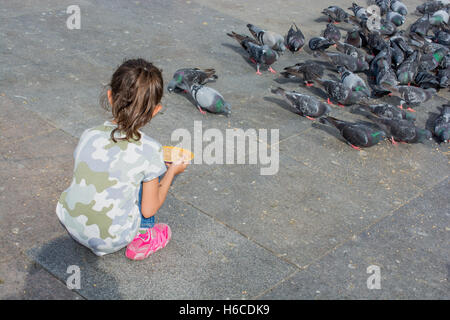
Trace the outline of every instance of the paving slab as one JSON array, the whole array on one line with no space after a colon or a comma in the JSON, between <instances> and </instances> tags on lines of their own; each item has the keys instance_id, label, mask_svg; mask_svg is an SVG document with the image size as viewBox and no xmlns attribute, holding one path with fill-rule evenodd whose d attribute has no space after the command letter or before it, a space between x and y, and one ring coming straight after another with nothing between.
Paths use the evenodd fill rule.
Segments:
<instances>
[{"instance_id":1,"label":"paving slab","mask_svg":"<svg viewBox=\"0 0 450 320\"><path fill-rule=\"evenodd\" d=\"M251 298L272 287L296 270L294 266L277 258L269 251L250 241L244 236L228 228L190 206L169 195L163 207L158 214L158 222L170 224L172 231L172 240L167 246L147 259L139 262L128 260L125 256L124 249L116 253L99 258L67 236L59 237L43 245L29 251L30 256L61 280L68 278L66 271L69 265L78 265L81 270L81 289L76 291L87 299L238 299Z\"/></svg>"},{"instance_id":2,"label":"paving slab","mask_svg":"<svg viewBox=\"0 0 450 320\"><path fill-rule=\"evenodd\" d=\"M413 299L450 299L450 288L448 280L450 275L448 244L450 239L449 216L450 209L448 199L449 179L445 179L435 187L425 192L400 208L377 224L372 226L340 246L334 251L305 270L300 271L261 298L266 299ZM367 282L373 271L367 273L367 268L372 265L380 268L380 289L368 289Z\"/></svg>"},{"instance_id":3,"label":"paving slab","mask_svg":"<svg viewBox=\"0 0 450 320\"><path fill-rule=\"evenodd\" d=\"M15 259L0 263L0 300L7 300L79 300L83 298L67 288L66 284L58 280L41 266L24 255L15 253Z\"/></svg>"}]
</instances>

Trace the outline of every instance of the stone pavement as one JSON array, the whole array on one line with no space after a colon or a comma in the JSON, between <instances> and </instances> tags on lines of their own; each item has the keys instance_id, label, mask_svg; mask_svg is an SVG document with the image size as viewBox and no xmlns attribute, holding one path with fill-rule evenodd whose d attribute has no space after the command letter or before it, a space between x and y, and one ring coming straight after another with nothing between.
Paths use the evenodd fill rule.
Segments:
<instances>
[{"instance_id":1,"label":"stone pavement","mask_svg":"<svg viewBox=\"0 0 450 320\"><path fill-rule=\"evenodd\" d=\"M295 81L284 81L267 72L258 78L235 41L224 34L230 31L247 33L245 25L250 22L284 34L295 20L308 39L325 28L319 12L330 3L320 0L302 6L299 1L171 0L137 1L31 1L2 1L0 8L0 184L0 299L334 299L449 299L450 252L449 247L449 146L433 143L393 146L387 142L360 152L353 150L337 139L335 131L295 115L283 101L269 92L269 87L279 85L302 92L316 91L299 87ZM58 222L54 212L57 199L70 182L73 166L72 153L83 130L103 122L109 115L99 107L98 98L114 69L123 59L137 56L146 58L162 68L166 83L176 69L189 66L216 69L220 79L211 86L219 90L233 106L233 116L201 115L184 96L166 93L163 99L164 112L143 130L163 144L175 144L169 137L176 128L184 128L193 133L194 121L201 121L202 129L279 129L280 141L266 148L280 148L280 166L277 175L261 176L260 169L265 165L217 165L193 164L175 182L157 219L172 226L173 239L167 247L145 261L132 263L124 257L124 250L99 259L71 240ZM432 101L418 108L418 123L425 127L427 120L450 96L442 90ZM77 3L81 9L81 30L67 30L66 7ZM81 267L81 290L70 291L65 285L69 264ZM380 267L381 290L369 290L367 267L373 265ZM304 52L296 55L284 54L274 66L276 70L311 57ZM334 107L332 114L345 119L361 119L359 115ZM334 1L346 9L352 1ZM413 9L420 1L413 0L407 5Z\"/></svg>"}]
</instances>

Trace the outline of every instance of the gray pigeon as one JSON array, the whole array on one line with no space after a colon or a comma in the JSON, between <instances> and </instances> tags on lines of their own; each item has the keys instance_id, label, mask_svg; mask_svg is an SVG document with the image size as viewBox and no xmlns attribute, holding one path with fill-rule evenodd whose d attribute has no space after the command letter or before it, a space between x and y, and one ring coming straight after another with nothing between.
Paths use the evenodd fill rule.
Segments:
<instances>
[{"instance_id":1,"label":"gray pigeon","mask_svg":"<svg viewBox=\"0 0 450 320\"><path fill-rule=\"evenodd\" d=\"M270 48L279 52L283 52L287 49L284 43L284 37L281 35L277 33L270 31L266 31L252 24L247 24L247 26L249 30L255 39L262 45L266 45L270 47Z\"/></svg>"},{"instance_id":2,"label":"gray pigeon","mask_svg":"<svg viewBox=\"0 0 450 320\"><path fill-rule=\"evenodd\" d=\"M346 40L345 38L345 43L349 44L355 47L360 48L362 47L362 41L361 34L359 29L355 29L353 30L349 30L347 33Z\"/></svg>"},{"instance_id":3,"label":"gray pigeon","mask_svg":"<svg viewBox=\"0 0 450 320\"><path fill-rule=\"evenodd\" d=\"M387 85L388 86L395 86L398 84L398 80L396 75L394 71L391 67L387 59L379 59L376 63L376 70L375 78L376 84L383 87Z\"/></svg>"},{"instance_id":4,"label":"gray pigeon","mask_svg":"<svg viewBox=\"0 0 450 320\"><path fill-rule=\"evenodd\" d=\"M349 15L341 8L337 6L329 6L328 8L324 9L323 8L322 14L326 15L329 19L329 21L334 23L345 22L349 23L348 22Z\"/></svg>"},{"instance_id":5,"label":"gray pigeon","mask_svg":"<svg viewBox=\"0 0 450 320\"><path fill-rule=\"evenodd\" d=\"M353 12L359 23L361 23L367 21L368 17L366 9L363 7L362 7L355 3L352 3L352 7L348 8L349 9Z\"/></svg>"},{"instance_id":6,"label":"gray pigeon","mask_svg":"<svg viewBox=\"0 0 450 320\"><path fill-rule=\"evenodd\" d=\"M403 86L395 86L397 87L388 86L387 89L391 91L392 95L399 97L401 100L399 108L403 108L403 104L406 103L409 105L418 105L429 100L433 97L437 90L433 88L423 89L419 87L410 86L406 86L402 85ZM415 110L408 108L409 111L415 112Z\"/></svg>"},{"instance_id":7,"label":"gray pigeon","mask_svg":"<svg viewBox=\"0 0 450 320\"><path fill-rule=\"evenodd\" d=\"M335 67L340 66L344 66L349 70L353 72L362 72L369 69L369 65L364 59L358 58L339 52L320 52L319 55L327 60L332 63Z\"/></svg>"},{"instance_id":8,"label":"gray pigeon","mask_svg":"<svg viewBox=\"0 0 450 320\"><path fill-rule=\"evenodd\" d=\"M426 14L431 14L446 7L447 7L447 5L440 1L427 1L427 2L423 4L416 7L416 9L419 13Z\"/></svg>"},{"instance_id":9,"label":"gray pigeon","mask_svg":"<svg viewBox=\"0 0 450 320\"><path fill-rule=\"evenodd\" d=\"M350 44L339 41L339 42L336 43L336 50L347 55L353 56L354 58L364 60L367 62L371 62L374 57L373 55L368 54L363 50L356 47Z\"/></svg>"},{"instance_id":10,"label":"gray pigeon","mask_svg":"<svg viewBox=\"0 0 450 320\"><path fill-rule=\"evenodd\" d=\"M227 33L227 35L237 40L240 44L247 52L251 61L256 64L257 68L257 74L261 75L260 69L260 65L264 64L268 66L268 70L273 73L277 72L271 68L272 64L277 61L278 57L279 57L276 51L272 49L267 45L260 45L254 40L249 37L245 36L232 32L231 34Z\"/></svg>"},{"instance_id":11,"label":"gray pigeon","mask_svg":"<svg viewBox=\"0 0 450 320\"><path fill-rule=\"evenodd\" d=\"M441 48L431 53L426 54L421 57L420 62L419 70L422 71L430 71L434 70L439 66L449 50L446 48Z\"/></svg>"},{"instance_id":12,"label":"gray pigeon","mask_svg":"<svg viewBox=\"0 0 450 320\"><path fill-rule=\"evenodd\" d=\"M418 51L414 51L414 53L409 56L399 67L396 74L398 79L399 83L400 84L404 85L409 84L414 81L416 75L418 71L419 66L420 56Z\"/></svg>"},{"instance_id":13,"label":"gray pigeon","mask_svg":"<svg viewBox=\"0 0 450 320\"><path fill-rule=\"evenodd\" d=\"M216 90L206 86L194 84L190 89L190 93L192 97L195 100L198 110L203 114L207 113L203 109L207 110L213 113L224 114L228 117L231 113L231 105L225 101L222 95Z\"/></svg>"},{"instance_id":14,"label":"gray pigeon","mask_svg":"<svg viewBox=\"0 0 450 320\"><path fill-rule=\"evenodd\" d=\"M305 38L303 34L300 29L299 29L295 23L293 23L286 37L286 45L287 47L292 53L297 52L301 50L305 43Z\"/></svg>"},{"instance_id":15,"label":"gray pigeon","mask_svg":"<svg viewBox=\"0 0 450 320\"><path fill-rule=\"evenodd\" d=\"M351 147L359 151L361 147L369 147L373 146L377 144L381 141L385 139L386 134L383 130L374 127L366 123L362 122L356 122L356 123L344 121L330 116L326 116L319 119L320 123L328 123L335 127L339 130L341 135Z\"/></svg>"},{"instance_id":16,"label":"gray pigeon","mask_svg":"<svg viewBox=\"0 0 450 320\"><path fill-rule=\"evenodd\" d=\"M184 68L176 71L173 76L172 80L168 84L167 88L169 92L173 92L175 90L180 90L188 92L193 84L200 84L202 85L207 83L207 82L216 80L218 77L215 73L215 69L206 69L202 70L197 68Z\"/></svg>"},{"instance_id":17,"label":"gray pigeon","mask_svg":"<svg viewBox=\"0 0 450 320\"><path fill-rule=\"evenodd\" d=\"M416 127L414 122L406 120L395 120L391 119L379 118L374 116L368 115L368 118L372 120L376 123L387 133L393 144L397 143L394 141L398 141L408 143L418 143L422 142L426 140L431 140L432 135L430 131L425 129L421 129Z\"/></svg>"},{"instance_id":18,"label":"gray pigeon","mask_svg":"<svg viewBox=\"0 0 450 320\"><path fill-rule=\"evenodd\" d=\"M391 10L400 14L404 16L405 16L409 13L408 12L406 5L402 2L398 0L391 0L391 7L390 5Z\"/></svg>"},{"instance_id":19,"label":"gray pigeon","mask_svg":"<svg viewBox=\"0 0 450 320\"><path fill-rule=\"evenodd\" d=\"M402 14L393 11L389 11L386 16L386 20L392 23L396 26L398 27L404 24L406 19Z\"/></svg>"},{"instance_id":20,"label":"gray pigeon","mask_svg":"<svg viewBox=\"0 0 450 320\"><path fill-rule=\"evenodd\" d=\"M373 105L365 105L361 104L361 108L369 111L381 118L397 120L404 120L415 121L416 117L414 113L411 113L392 105L384 103Z\"/></svg>"},{"instance_id":21,"label":"gray pigeon","mask_svg":"<svg viewBox=\"0 0 450 320\"><path fill-rule=\"evenodd\" d=\"M295 64L297 65L289 66L284 68L285 71L280 74L288 78L293 77L298 77L302 76L302 78L306 86L313 86L312 80L322 77L324 73L324 69L323 65L322 65L310 60L304 62Z\"/></svg>"},{"instance_id":22,"label":"gray pigeon","mask_svg":"<svg viewBox=\"0 0 450 320\"><path fill-rule=\"evenodd\" d=\"M370 91L367 86L363 79L354 73L350 71L344 67L340 66L337 67L339 73L341 76L341 83L345 86L349 88L354 91L361 91L365 93L368 98L370 95Z\"/></svg>"},{"instance_id":23,"label":"gray pigeon","mask_svg":"<svg viewBox=\"0 0 450 320\"><path fill-rule=\"evenodd\" d=\"M430 21L428 17L429 16L424 16L420 18L410 26L410 31L411 33L415 33L421 37L423 37L427 36L429 29L430 31L431 25Z\"/></svg>"},{"instance_id":24,"label":"gray pigeon","mask_svg":"<svg viewBox=\"0 0 450 320\"><path fill-rule=\"evenodd\" d=\"M449 142L450 138L450 105L445 105L442 107L441 114L435 119L434 124L434 132L435 136L439 139L439 142L445 142L445 143Z\"/></svg>"},{"instance_id":25,"label":"gray pigeon","mask_svg":"<svg viewBox=\"0 0 450 320\"><path fill-rule=\"evenodd\" d=\"M315 81L324 89L328 96L327 103L332 104L331 100L335 102L342 107L348 105L352 105L358 103L362 100L367 98L366 94L362 91L354 91L341 83L336 81L330 80L316 79Z\"/></svg>"},{"instance_id":26,"label":"gray pigeon","mask_svg":"<svg viewBox=\"0 0 450 320\"><path fill-rule=\"evenodd\" d=\"M280 87L270 90L274 94L278 94L285 98L293 108L297 110L299 114L311 120L316 120L314 119L327 114L331 111L330 107L326 104L321 102L315 97L295 92L296 91L287 91Z\"/></svg>"},{"instance_id":27,"label":"gray pigeon","mask_svg":"<svg viewBox=\"0 0 450 320\"><path fill-rule=\"evenodd\" d=\"M450 46L450 33L447 32L442 30L437 30L435 33L434 40L435 42L446 46Z\"/></svg>"},{"instance_id":28,"label":"gray pigeon","mask_svg":"<svg viewBox=\"0 0 450 320\"><path fill-rule=\"evenodd\" d=\"M341 39L341 35L340 31L334 24L330 23L328 23L323 33L323 37L333 42L336 42L340 40Z\"/></svg>"},{"instance_id":29,"label":"gray pigeon","mask_svg":"<svg viewBox=\"0 0 450 320\"><path fill-rule=\"evenodd\" d=\"M404 62L405 58L405 54L403 50L399 47L399 45L395 42L390 41L391 47L391 51L392 61L395 66L396 67L397 67Z\"/></svg>"},{"instance_id":30,"label":"gray pigeon","mask_svg":"<svg viewBox=\"0 0 450 320\"><path fill-rule=\"evenodd\" d=\"M430 17L429 18L430 24L435 26L438 25L448 25L449 19L449 15L447 11L443 10L439 10L435 12L434 12L432 16Z\"/></svg>"},{"instance_id":31,"label":"gray pigeon","mask_svg":"<svg viewBox=\"0 0 450 320\"><path fill-rule=\"evenodd\" d=\"M431 88L441 88L441 82L439 76L432 74L428 72L418 72L415 77L414 82L416 85L424 89Z\"/></svg>"},{"instance_id":32,"label":"gray pigeon","mask_svg":"<svg viewBox=\"0 0 450 320\"><path fill-rule=\"evenodd\" d=\"M389 11L390 5L390 0L369 0L366 2L370 5L371 4L376 4L380 9L380 15L383 16Z\"/></svg>"},{"instance_id":33,"label":"gray pigeon","mask_svg":"<svg viewBox=\"0 0 450 320\"><path fill-rule=\"evenodd\" d=\"M322 51L327 49L331 46L335 45L334 41L328 39L324 37L315 37L311 38L308 44L309 48L313 51Z\"/></svg>"}]
</instances>

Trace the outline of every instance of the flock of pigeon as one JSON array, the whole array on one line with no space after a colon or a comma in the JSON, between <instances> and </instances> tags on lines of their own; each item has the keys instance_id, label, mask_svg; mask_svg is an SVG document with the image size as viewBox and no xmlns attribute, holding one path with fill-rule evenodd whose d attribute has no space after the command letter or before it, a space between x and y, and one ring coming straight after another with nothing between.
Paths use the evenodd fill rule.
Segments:
<instances>
[{"instance_id":1,"label":"flock of pigeon","mask_svg":"<svg viewBox=\"0 0 450 320\"><path fill-rule=\"evenodd\" d=\"M415 112L412 108L428 101L440 90L448 87L450 80L450 35L449 20L450 0L431 0L417 7L415 12L421 17L406 30L399 28L404 24L408 9L405 4L397 0L369 0L367 9L353 3L348 12L337 6L331 6L321 11L330 21L321 35L310 39L305 49L315 59L307 60L285 68L281 75L286 78L299 78L305 87L318 85L329 97L325 103L314 96L287 90L280 87L271 89L271 93L280 95L303 117L336 127L347 142L352 148L370 147L387 138L392 142L415 143L431 139L433 133L439 142L448 142L450 138L450 105L442 106L440 114L434 121L432 131L418 128L415 123ZM252 24L247 25L252 37L232 32L226 34L236 40L246 52L249 58L256 66L256 74L261 75L260 66L266 66L270 72L276 73L271 66L287 49L293 53L299 52L306 44L305 36L294 22L286 36L262 29ZM188 93L202 113L206 111L231 115L231 106L217 90L205 86L208 82L218 79L214 69L185 68L176 71L168 86L168 91ZM371 122L366 121L350 122L329 116L333 103L342 107L355 105L352 111L363 112ZM399 105L395 106L387 103L377 103L376 100L385 96L398 97ZM324 78L325 68L337 73L335 80ZM357 74L366 73L367 82Z\"/></svg>"}]
</instances>

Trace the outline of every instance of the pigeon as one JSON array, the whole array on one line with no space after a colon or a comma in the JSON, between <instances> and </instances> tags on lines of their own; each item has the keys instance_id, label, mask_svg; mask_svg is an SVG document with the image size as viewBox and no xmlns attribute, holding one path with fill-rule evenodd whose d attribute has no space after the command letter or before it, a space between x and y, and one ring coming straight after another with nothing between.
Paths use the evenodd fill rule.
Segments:
<instances>
[{"instance_id":1,"label":"pigeon","mask_svg":"<svg viewBox=\"0 0 450 320\"><path fill-rule=\"evenodd\" d=\"M368 17L367 12L365 8L360 6L355 3L352 3L352 7L348 8L350 11L351 9L354 14L354 16L361 22L363 22L367 21Z\"/></svg>"},{"instance_id":2,"label":"pigeon","mask_svg":"<svg viewBox=\"0 0 450 320\"><path fill-rule=\"evenodd\" d=\"M320 123L328 123L335 127L339 130L341 135L351 147L357 150L361 150L359 149L373 146L377 144L381 141L385 139L386 134L383 130L374 127L366 123L362 122L357 122L355 123L349 122L332 117L326 116L319 119Z\"/></svg>"},{"instance_id":3,"label":"pigeon","mask_svg":"<svg viewBox=\"0 0 450 320\"><path fill-rule=\"evenodd\" d=\"M349 70L353 72L362 72L369 69L369 65L364 59L356 58L352 56L339 52L320 52L320 56L330 62L335 66L344 66Z\"/></svg>"},{"instance_id":4,"label":"pigeon","mask_svg":"<svg viewBox=\"0 0 450 320\"><path fill-rule=\"evenodd\" d=\"M333 42L334 43L340 40L341 38L341 34L339 30L334 24L330 23L329 23L323 33L323 37Z\"/></svg>"},{"instance_id":5,"label":"pigeon","mask_svg":"<svg viewBox=\"0 0 450 320\"><path fill-rule=\"evenodd\" d=\"M378 30L378 32L382 35L391 36L397 32L397 30L396 25L392 22L384 18L380 20L380 26Z\"/></svg>"},{"instance_id":6,"label":"pigeon","mask_svg":"<svg viewBox=\"0 0 450 320\"><path fill-rule=\"evenodd\" d=\"M391 0L391 4L390 6L391 10L400 14L404 16L405 16L408 14L408 10L405 4L402 2L398 0Z\"/></svg>"},{"instance_id":7,"label":"pigeon","mask_svg":"<svg viewBox=\"0 0 450 320\"><path fill-rule=\"evenodd\" d=\"M305 42L305 38L303 34L300 29L299 29L295 23L293 23L286 37L286 45L287 47L292 53L300 51L303 46L304 46ZM295 25L295 29L294 31L294 27Z\"/></svg>"},{"instance_id":8,"label":"pigeon","mask_svg":"<svg viewBox=\"0 0 450 320\"><path fill-rule=\"evenodd\" d=\"M195 100L198 110L203 114L207 113L202 109L205 109L213 113L224 114L228 117L231 113L231 105L225 101L222 95L214 89L203 85L193 84L190 89L190 93L192 97Z\"/></svg>"},{"instance_id":9,"label":"pigeon","mask_svg":"<svg viewBox=\"0 0 450 320\"><path fill-rule=\"evenodd\" d=\"M423 89L418 87L401 85L401 86L392 87L388 87L392 94L393 95L399 97L401 100L399 108L403 108L403 103L407 103L409 105L416 105L420 104L429 100L433 97L437 90L433 88ZM415 111L410 108L406 109L415 112Z\"/></svg>"},{"instance_id":10,"label":"pigeon","mask_svg":"<svg viewBox=\"0 0 450 320\"><path fill-rule=\"evenodd\" d=\"M429 18L426 16L424 16L420 18L410 26L410 31L411 33L415 33L420 36L423 37L427 36L428 33L431 27L431 24Z\"/></svg>"},{"instance_id":11,"label":"pigeon","mask_svg":"<svg viewBox=\"0 0 450 320\"><path fill-rule=\"evenodd\" d=\"M446 6L440 1L429 1L425 3L416 7L416 9L419 13L426 14L431 14L435 12L444 8Z\"/></svg>"},{"instance_id":12,"label":"pigeon","mask_svg":"<svg viewBox=\"0 0 450 320\"><path fill-rule=\"evenodd\" d=\"M383 58L376 61L375 83L381 87L388 86L395 86L398 84L398 80L396 75L394 71L391 67L390 64L387 59Z\"/></svg>"},{"instance_id":13,"label":"pigeon","mask_svg":"<svg viewBox=\"0 0 450 320\"><path fill-rule=\"evenodd\" d=\"M380 9L380 15L383 16L389 11L390 5L390 0L371 0L373 1L368 1L368 3L374 2Z\"/></svg>"},{"instance_id":14,"label":"pigeon","mask_svg":"<svg viewBox=\"0 0 450 320\"><path fill-rule=\"evenodd\" d=\"M414 50L411 47L408 43L408 37L405 36L404 31L400 31L390 38L390 42L393 43L395 43L404 53L408 55L412 54Z\"/></svg>"},{"instance_id":15,"label":"pigeon","mask_svg":"<svg viewBox=\"0 0 450 320\"><path fill-rule=\"evenodd\" d=\"M404 85L409 84L414 81L419 66L420 56L418 51L414 51L414 53L412 54L406 59L404 61L398 68L396 73L399 84L400 84Z\"/></svg>"},{"instance_id":16,"label":"pigeon","mask_svg":"<svg viewBox=\"0 0 450 320\"><path fill-rule=\"evenodd\" d=\"M347 35L345 40L345 44L346 43L358 48L361 48L362 44L362 40L361 38L360 31L357 29L349 31L348 30Z\"/></svg>"},{"instance_id":17,"label":"pigeon","mask_svg":"<svg viewBox=\"0 0 450 320\"><path fill-rule=\"evenodd\" d=\"M438 76L431 74L427 72L418 72L416 75L414 80L415 84L424 89L433 88L441 88L441 84L440 79Z\"/></svg>"},{"instance_id":18,"label":"pigeon","mask_svg":"<svg viewBox=\"0 0 450 320\"><path fill-rule=\"evenodd\" d=\"M193 84L200 84L202 85L207 83L207 82L216 80L218 77L215 73L215 69L206 69L202 70L197 68L185 68L177 70L174 74L173 79L168 83L167 90L172 93L175 90L180 90L188 92Z\"/></svg>"},{"instance_id":19,"label":"pigeon","mask_svg":"<svg viewBox=\"0 0 450 320\"><path fill-rule=\"evenodd\" d=\"M324 80L318 77L315 81L324 89L328 96L327 103L332 104L331 100L332 100L342 107L346 105L352 105L358 103L367 97L364 91L354 91L350 88L346 87L345 85L340 82L335 81L331 80Z\"/></svg>"},{"instance_id":20,"label":"pigeon","mask_svg":"<svg viewBox=\"0 0 450 320\"><path fill-rule=\"evenodd\" d=\"M448 86L450 77L450 67L445 68L447 69L440 69L438 72L437 76L439 80L439 83L441 88L445 88Z\"/></svg>"},{"instance_id":21,"label":"pigeon","mask_svg":"<svg viewBox=\"0 0 450 320\"><path fill-rule=\"evenodd\" d=\"M449 142L450 138L450 105L445 105L442 107L441 114L435 119L434 124L433 132L434 130L434 135L438 138L439 142L443 142L445 143Z\"/></svg>"},{"instance_id":22,"label":"pigeon","mask_svg":"<svg viewBox=\"0 0 450 320\"><path fill-rule=\"evenodd\" d=\"M247 24L247 26L249 30L255 39L262 45L267 45L272 49L282 53L286 50L286 48L284 44L284 40L283 36L274 32L270 31L266 31L256 26L251 24Z\"/></svg>"},{"instance_id":23,"label":"pigeon","mask_svg":"<svg viewBox=\"0 0 450 320\"><path fill-rule=\"evenodd\" d=\"M384 40L380 33L376 32L370 32L367 38L367 42L368 40L367 46L372 53L376 55L377 54L384 49L388 47L388 45Z\"/></svg>"},{"instance_id":24,"label":"pigeon","mask_svg":"<svg viewBox=\"0 0 450 320\"><path fill-rule=\"evenodd\" d=\"M326 38L322 37L314 37L312 38L311 38L308 44L309 48L313 51L322 51L327 49L331 46L335 45L334 41L332 41Z\"/></svg>"},{"instance_id":25,"label":"pigeon","mask_svg":"<svg viewBox=\"0 0 450 320\"><path fill-rule=\"evenodd\" d=\"M267 65L272 73L276 73L277 72L270 67L278 59L278 55L276 51L271 49L268 45L260 45L256 43L256 41L247 36L240 35L234 32L230 33L232 34L227 33L227 35L237 40L240 44L248 53L251 61L257 65L257 74L261 75L260 69L260 65L263 64Z\"/></svg>"},{"instance_id":26,"label":"pigeon","mask_svg":"<svg viewBox=\"0 0 450 320\"><path fill-rule=\"evenodd\" d=\"M406 19L402 14L393 11L389 11L386 16L386 20L392 23L396 26L398 27L404 24L404 23Z\"/></svg>"},{"instance_id":27,"label":"pigeon","mask_svg":"<svg viewBox=\"0 0 450 320\"><path fill-rule=\"evenodd\" d=\"M350 71L344 67L340 66L337 67L338 71L341 76L341 82L345 87L349 88L354 91L361 91L365 93L368 98L370 95L370 91L367 86L363 79L354 73Z\"/></svg>"},{"instance_id":28,"label":"pigeon","mask_svg":"<svg viewBox=\"0 0 450 320\"><path fill-rule=\"evenodd\" d=\"M327 114L331 111L330 107L326 104L321 102L315 97L295 92L296 91L287 91L280 87L270 90L274 94L278 94L285 98L293 108L297 110L300 115L312 120L319 117L323 116Z\"/></svg>"},{"instance_id":29,"label":"pigeon","mask_svg":"<svg viewBox=\"0 0 450 320\"><path fill-rule=\"evenodd\" d=\"M353 56L355 58L359 59L364 60L369 63L374 57L371 55L367 54L364 50L357 48L350 44L344 43L340 41L336 43L336 50L347 55Z\"/></svg>"},{"instance_id":30,"label":"pigeon","mask_svg":"<svg viewBox=\"0 0 450 320\"><path fill-rule=\"evenodd\" d=\"M343 22L348 22L349 15L341 8L337 6L329 6L329 7L323 10L322 13L328 17L330 22L336 23Z\"/></svg>"},{"instance_id":31,"label":"pigeon","mask_svg":"<svg viewBox=\"0 0 450 320\"><path fill-rule=\"evenodd\" d=\"M395 66L396 67L397 67L404 62L405 58L405 54L401 48L400 48L396 42L392 42L391 40L391 53L393 62Z\"/></svg>"},{"instance_id":32,"label":"pigeon","mask_svg":"<svg viewBox=\"0 0 450 320\"><path fill-rule=\"evenodd\" d=\"M447 25L449 20L449 15L447 11L443 10L439 10L434 13L433 14L429 19L431 25L440 25L442 24Z\"/></svg>"},{"instance_id":33,"label":"pigeon","mask_svg":"<svg viewBox=\"0 0 450 320\"><path fill-rule=\"evenodd\" d=\"M418 143L422 142L426 140L430 140L432 135L429 130L417 128L414 122L407 120L399 120L380 118L374 116L368 115L367 117L372 120L382 128L387 134L387 135L391 140L394 145L398 141L408 143Z\"/></svg>"},{"instance_id":34,"label":"pigeon","mask_svg":"<svg viewBox=\"0 0 450 320\"><path fill-rule=\"evenodd\" d=\"M446 55L448 51L448 49L446 48L442 48L437 50L432 53L426 54L421 57L420 62L419 70L422 71L431 71L435 69L439 66Z\"/></svg>"},{"instance_id":35,"label":"pigeon","mask_svg":"<svg viewBox=\"0 0 450 320\"><path fill-rule=\"evenodd\" d=\"M446 46L450 46L450 33L441 30L437 30L433 39L436 43L441 44Z\"/></svg>"},{"instance_id":36,"label":"pigeon","mask_svg":"<svg viewBox=\"0 0 450 320\"><path fill-rule=\"evenodd\" d=\"M297 65L285 67L284 70L286 71L281 73L286 77L300 77L301 74L303 79L306 86L312 86L313 84L312 80L322 77L324 73L324 69L323 65L317 63L311 60L300 63L295 64Z\"/></svg>"},{"instance_id":37,"label":"pigeon","mask_svg":"<svg viewBox=\"0 0 450 320\"><path fill-rule=\"evenodd\" d=\"M414 113L408 112L395 106L384 103L379 104L371 105L361 105L360 107L365 110L369 111L381 118L397 120L404 120L415 121L416 117Z\"/></svg>"}]
</instances>

